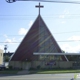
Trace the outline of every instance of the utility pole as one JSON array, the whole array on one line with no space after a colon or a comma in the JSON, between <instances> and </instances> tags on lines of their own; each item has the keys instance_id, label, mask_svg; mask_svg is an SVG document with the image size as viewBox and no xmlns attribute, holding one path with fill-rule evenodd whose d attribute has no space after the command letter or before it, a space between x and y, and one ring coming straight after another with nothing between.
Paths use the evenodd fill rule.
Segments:
<instances>
[{"instance_id":1,"label":"utility pole","mask_svg":"<svg viewBox=\"0 0 80 80\"><path fill-rule=\"evenodd\" d=\"M3 45L6 46L4 48L6 54L7 46L7 45Z\"/></svg>"}]
</instances>

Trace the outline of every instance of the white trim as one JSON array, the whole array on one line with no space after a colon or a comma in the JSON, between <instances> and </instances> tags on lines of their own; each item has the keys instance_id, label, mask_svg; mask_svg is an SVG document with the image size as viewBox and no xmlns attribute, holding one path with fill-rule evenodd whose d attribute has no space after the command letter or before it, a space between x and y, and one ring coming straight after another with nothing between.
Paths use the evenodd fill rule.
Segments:
<instances>
[{"instance_id":1,"label":"white trim","mask_svg":"<svg viewBox=\"0 0 80 80\"><path fill-rule=\"evenodd\" d=\"M65 55L63 56L65 57L67 61L69 61Z\"/></svg>"},{"instance_id":2,"label":"white trim","mask_svg":"<svg viewBox=\"0 0 80 80\"><path fill-rule=\"evenodd\" d=\"M33 55L80 55L80 53L33 53Z\"/></svg>"}]
</instances>

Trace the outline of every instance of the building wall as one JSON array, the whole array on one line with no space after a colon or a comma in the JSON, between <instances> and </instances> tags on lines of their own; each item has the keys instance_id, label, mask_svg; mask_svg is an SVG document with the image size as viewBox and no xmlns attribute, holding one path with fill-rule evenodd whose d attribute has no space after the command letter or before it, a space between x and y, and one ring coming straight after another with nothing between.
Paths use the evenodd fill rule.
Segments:
<instances>
[{"instance_id":1,"label":"building wall","mask_svg":"<svg viewBox=\"0 0 80 80\"><path fill-rule=\"evenodd\" d=\"M59 67L62 68L69 68L73 67L73 65L74 61L68 61L70 62L63 61L61 62L59 62Z\"/></svg>"},{"instance_id":2,"label":"building wall","mask_svg":"<svg viewBox=\"0 0 80 80\"><path fill-rule=\"evenodd\" d=\"M31 68L35 68L33 69L40 68L47 68L45 69L54 68L73 68L73 65L71 65L75 62L71 61L70 62L64 61L60 61L54 62L57 64L51 65L47 65L45 61L38 61L26 62L14 61L10 61L9 66L12 66L13 68L20 69L27 69L27 70Z\"/></svg>"},{"instance_id":3,"label":"building wall","mask_svg":"<svg viewBox=\"0 0 80 80\"><path fill-rule=\"evenodd\" d=\"M31 66L31 62L27 62L15 61L11 61L9 62L9 66L10 66L15 69L27 69L28 70Z\"/></svg>"},{"instance_id":4,"label":"building wall","mask_svg":"<svg viewBox=\"0 0 80 80\"><path fill-rule=\"evenodd\" d=\"M0 49L0 65L3 64L3 50Z\"/></svg>"},{"instance_id":5,"label":"building wall","mask_svg":"<svg viewBox=\"0 0 80 80\"><path fill-rule=\"evenodd\" d=\"M48 65L46 62L47 61L33 61L32 66L30 67L37 68L39 65L41 69L42 68L70 68L74 66L72 64L75 62L71 61L70 62L64 61L56 61L55 63L51 64Z\"/></svg>"}]
</instances>

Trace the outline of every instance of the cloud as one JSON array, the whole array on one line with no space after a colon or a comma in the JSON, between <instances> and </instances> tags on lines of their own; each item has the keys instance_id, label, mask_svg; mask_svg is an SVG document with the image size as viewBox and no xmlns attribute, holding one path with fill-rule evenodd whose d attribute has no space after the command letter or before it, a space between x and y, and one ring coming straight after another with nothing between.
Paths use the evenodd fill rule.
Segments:
<instances>
[{"instance_id":1,"label":"cloud","mask_svg":"<svg viewBox=\"0 0 80 80\"><path fill-rule=\"evenodd\" d=\"M65 18L65 17L64 13L63 15L60 15L59 18Z\"/></svg>"},{"instance_id":2,"label":"cloud","mask_svg":"<svg viewBox=\"0 0 80 80\"><path fill-rule=\"evenodd\" d=\"M16 41L15 37L11 38L9 38L6 34L2 35L6 38L5 39L4 43L11 43L16 42Z\"/></svg>"},{"instance_id":3,"label":"cloud","mask_svg":"<svg viewBox=\"0 0 80 80\"><path fill-rule=\"evenodd\" d=\"M10 40L10 38L6 38L6 40L4 42L6 43L15 44L15 42L17 42L15 38L11 38Z\"/></svg>"},{"instance_id":4,"label":"cloud","mask_svg":"<svg viewBox=\"0 0 80 80\"><path fill-rule=\"evenodd\" d=\"M72 50L71 46L68 44L63 44L62 46L61 44L61 49L67 52L71 52Z\"/></svg>"},{"instance_id":5,"label":"cloud","mask_svg":"<svg viewBox=\"0 0 80 80\"><path fill-rule=\"evenodd\" d=\"M30 21L28 26L31 27L33 23L33 20Z\"/></svg>"},{"instance_id":6,"label":"cloud","mask_svg":"<svg viewBox=\"0 0 80 80\"><path fill-rule=\"evenodd\" d=\"M64 19L68 14L68 17L70 12L69 11L65 9L61 15L59 15L59 19L60 18Z\"/></svg>"},{"instance_id":7,"label":"cloud","mask_svg":"<svg viewBox=\"0 0 80 80\"><path fill-rule=\"evenodd\" d=\"M72 36L69 38L67 39L70 40L79 41L80 40L80 36Z\"/></svg>"},{"instance_id":8,"label":"cloud","mask_svg":"<svg viewBox=\"0 0 80 80\"><path fill-rule=\"evenodd\" d=\"M25 35L26 34L28 30L24 28L20 28L19 33L18 31L19 35Z\"/></svg>"},{"instance_id":9,"label":"cloud","mask_svg":"<svg viewBox=\"0 0 80 80\"><path fill-rule=\"evenodd\" d=\"M66 43L66 44L61 45L61 49L65 51L66 52L68 52L73 53L71 52L75 53L80 52L80 45L75 45L77 46L70 45Z\"/></svg>"},{"instance_id":10,"label":"cloud","mask_svg":"<svg viewBox=\"0 0 80 80\"><path fill-rule=\"evenodd\" d=\"M0 49L4 50L4 45L0 45Z\"/></svg>"},{"instance_id":11,"label":"cloud","mask_svg":"<svg viewBox=\"0 0 80 80\"><path fill-rule=\"evenodd\" d=\"M29 27L27 29L23 28L20 28L18 32L19 35L26 35L31 26L32 26L33 22L32 20L31 20L28 25ZM18 39L20 40L18 41L22 41L23 37L22 37Z\"/></svg>"},{"instance_id":12,"label":"cloud","mask_svg":"<svg viewBox=\"0 0 80 80\"><path fill-rule=\"evenodd\" d=\"M59 18L64 20L61 21L62 24L66 23L65 18L69 17L70 15L69 16L69 11L65 9L62 13L63 14L59 15Z\"/></svg>"},{"instance_id":13,"label":"cloud","mask_svg":"<svg viewBox=\"0 0 80 80\"><path fill-rule=\"evenodd\" d=\"M61 45L61 49L67 52L71 52L75 53L80 52L80 47L79 43L75 43L77 44L73 43L73 44L68 43L64 43L66 44ZM66 40L77 41L77 42L80 41L80 36L74 36L76 35L70 37Z\"/></svg>"},{"instance_id":14,"label":"cloud","mask_svg":"<svg viewBox=\"0 0 80 80\"><path fill-rule=\"evenodd\" d=\"M67 22L65 21L60 22L63 24L64 24Z\"/></svg>"},{"instance_id":15,"label":"cloud","mask_svg":"<svg viewBox=\"0 0 80 80\"><path fill-rule=\"evenodd\" d=\"M65 16L67 14L70 14L69 10L65 9L64 12Z\"/></svg>"},{"instance_id":16,"label":"cloud","mask_svg":"<svg viewBox=\"0 0 80 80\"><path fill-rule=\"evenodd\" d=\"M22 41L24 37L20 37L22 38L19 38L19 41Z\"/></svg>"},{"instance_id":17,"label":"cloud","mask_svg":"<svg viewBox=\"0 0 80 80\"><path fill-rule=\"evenodd\" d=\"M12 40L10 39L6 39L6 41L4 42L12 43Z\"/></svg>"},{"instance_id":18,"label":"cloud","mask_svg":"<svg viewBox=\"0 0 80 80\"><path fill-rule=\"evenodd\" d=\"M20 34L18 35L25 35L28 31L31 26L32 26L33 22L32 20L31 20L28 25L30 27L28 29L22 28L21 27L18 33Z\"/></svg>"},{"instance_id":19,"label":"cloud","mask_svg":"<svg viewBox=\"0 0 80 80\"><path fill-rule=\"evenodd\" d=\"M6 34L2 35L6 38L8 38L8 36Z\"/></svg>"}]
</instances>

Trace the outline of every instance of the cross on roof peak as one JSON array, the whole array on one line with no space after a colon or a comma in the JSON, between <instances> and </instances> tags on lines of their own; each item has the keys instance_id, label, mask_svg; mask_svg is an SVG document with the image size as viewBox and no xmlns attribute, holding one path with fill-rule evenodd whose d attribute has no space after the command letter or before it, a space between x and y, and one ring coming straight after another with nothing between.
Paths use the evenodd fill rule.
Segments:
<instances>
[{"instance_id":1,"label":"cross on roof peak","mask_svg":"<svg viewBox=\"0 0 80 80\"><path fill-rule=\"evenodd\" d=\"M40 8L43 8L45 6L41 6L39 2L39 5L36 5L36 8L39 8L39 16L40 14Z\"/></svg>"}]
</instances>

